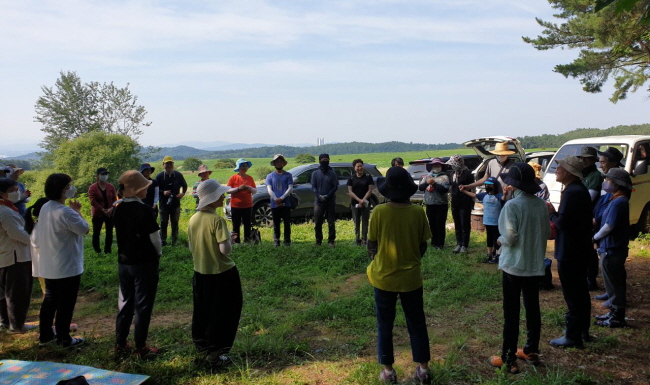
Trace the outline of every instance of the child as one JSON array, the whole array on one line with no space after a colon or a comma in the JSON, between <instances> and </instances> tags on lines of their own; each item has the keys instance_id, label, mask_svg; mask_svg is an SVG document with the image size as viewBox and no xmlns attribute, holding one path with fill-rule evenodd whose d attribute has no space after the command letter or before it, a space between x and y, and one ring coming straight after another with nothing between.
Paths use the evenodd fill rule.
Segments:
<instances>
[{"instance_id":1,"label":"child","mask_svg":"<svg viewBox=\"0 0 650 385\"><path fill-rule=\"evenodd\" d=\"M378 178L377 185L380 192L388 199L388 203L377 206L372 213L368 237L368 253L372 261L367 269L368 278L374 289L378 331L378 358L383 367L379 377L380 381L387 383L397 383L397 376L393 368L394 358L392 332L396 311L396 302L399 297L405 316L410 337L413 360L419 364L416 368L414 377L417 382L423 384L430 384L432 379L428 364L430 357L429 342L423 303L423 282L421 272L421 260L427 248L427 242L431 236L426 216L421 207L410 204L410 198L418 189L407 170L400 167L391 167L384 178Z\"/></svg>"},{"instance_id":2,"label":"child","mask_svg":"<svg viewBox=\"0 0 650 385\"><path fill-rule=\"evenodd\" d=\"M462 192L471 197L474 197L483 203L483 222L485 226L487 238L487 255L484 262L489 263L498 264L499 261L497 240L500 236L498 226L499 215L505 201L504 195L500 190L500 184L496 177L489 177L484 183L486 192L476 194L467 190L462 190Z\"/></svg>"},{"instance_id":3,"label":"child","mask_svg":"<svg viewBox=\"0 0 650 385\"><path fill-rule=\"evenodd\" d=\"M227 355L233 345L241 314L243 298L239 273L232 259L228 256L231 251L231 237L225 219L216 213L216 209L223 206L224 196L229 187L220 185L215 179L207 179L198 186L197 193L199 200L197 211L190 219L188 229L189 248L192 254L194 263L193 290L193 299L194 305L192 321L192 338L195 345L200 352L206 353L206 362L212 365L222 366L232 363Z\"/></svg>"}]
</instances>

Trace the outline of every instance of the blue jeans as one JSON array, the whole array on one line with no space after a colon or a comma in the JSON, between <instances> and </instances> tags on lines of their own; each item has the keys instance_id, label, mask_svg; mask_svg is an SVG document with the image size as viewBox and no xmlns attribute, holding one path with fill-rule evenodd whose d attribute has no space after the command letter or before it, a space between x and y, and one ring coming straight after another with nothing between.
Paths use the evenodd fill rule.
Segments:
<instances>
[{"instance_id":1,"label":"blue jeans","mask_svg":"<svg viewBox=\"0 0 650 385\"><path fill-rule=\"evenodd\" d=\"M392 292L374 288L378 333L378 359L380 364L385 365L392 365L394 362L394 354L392 334L393 327L396 314L396 301L399 296L406 320L414 362L425 363L430 360L429 339L423 307L423 287L417 289L409 292Z\"/></svg>"}]
</instances>

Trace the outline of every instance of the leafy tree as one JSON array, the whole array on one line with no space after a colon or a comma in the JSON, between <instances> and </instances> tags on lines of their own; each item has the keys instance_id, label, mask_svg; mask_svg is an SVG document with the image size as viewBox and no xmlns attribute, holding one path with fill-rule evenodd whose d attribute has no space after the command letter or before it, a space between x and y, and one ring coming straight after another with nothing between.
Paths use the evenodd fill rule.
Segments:
<instances>
[{"instance_id":1,"label":"leafy tree","mask_svg":"<svg viewBox=\"0 0 650 385\"><path fill-rule=\"evenodd\" d=\"M85 192L90 184L95 183L95 173L98 167L105 167L110 171L109 182L117 185L117 180L124 171L132 169L138 169L140 162L139 155L140 147L136 141L127 135L119 134L111 134L101 131L96 131L83 134L76 138L62 142L52 155L54 169L72 176L73 183L79 192Z\"/></svg>"},{"instance_id":2,"label":"leafy tree","mask_svg":"<svg viewBox=\"0 0 650 385\"><path fill-rule=\"evenodd\" d=\"M123 89L111 84L94 82L83 84L75 72L61 72L54 87L41 86L44 96L39 97L35 106L36 112L35 121L43 125L42 130L46 135L40 146L50 152L55 151L62 142L78 137L85 133L97 131L127 135L136 140L143 132L143 127L148 127L151 123L145 121L146 111L144 107L137 104L137 96L132 95L127 85Z\"/></svg>"},{"instance_id":3,"label":"leafy tree","mask_svg":"<svg viewBox=\"0 0 650 385\"><path fill-rule=\"evenodd\" d=\"M235 160L226 158L222 158L224 159L218 159L216 163L215 164L215 168L219 169L220 168L233 168L237 165L236 164Z\"/></svg>"},{"instance_id":4,"label":"leafy tree","mask_svg":"<svg viewBox=\"0 0 650 385\"><path fill-rule=\"evenodd\" d=\"M605 7L594 13L596 2L592 0L549 0L553 8L560 10L556 17L565 21L560 25L536 19L544 29L541 36L535 38L523 37L524 42L531 44L538 50L545 50L557 48L580 48L579 57L571 63L556 65L554 71L567 77L578 78L586 92L599 93L610 77L614 78L614 92L610 99L614 103L627 97L629 92L635 92L646 83L650 75L650 25L646 23L638 23L647 10L647 0L639 1L632 0L634 4L628 9L612 7ZM626 2L630 0L620 0Z\"/></svg>"},{"instance_id":5,"label":"leafy tree","mask_svg":"<svg viewBox=\"0 0 650 385\"><path fill-rule=\"evenodd\" d=\"M295 161L300 164L303 164L314 163L316 160L314 156L310 154L303 153L295 156Z\"/></svg>"},{"instance_id":6,"label":"leafy tree","mask_svg":"<svg viewBox=\"0 0 650 385\"><path fill-rule=\"evenodd\" d=\"M195 171L202 165L202 161L199 159L195 157L187 157L183 162L183 168L186 170L194 172Z\"/></svg>"}]
</instances>

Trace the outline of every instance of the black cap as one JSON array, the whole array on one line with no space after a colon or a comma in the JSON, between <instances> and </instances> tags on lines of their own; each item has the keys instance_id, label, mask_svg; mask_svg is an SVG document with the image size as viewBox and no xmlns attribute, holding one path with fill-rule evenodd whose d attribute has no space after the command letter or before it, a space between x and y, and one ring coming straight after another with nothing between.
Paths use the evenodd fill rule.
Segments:
<instances>
[{"instance_id":1,"label":"black cap","mask_svg":"<svg viewBox=\"0 0 650 385\"><path fill-rule=\"evenodd\" d=\"M97 175L107 174L109 173L107 169L102 167L101 167L97 169L96 174Z\"/></svg>"},{"instance_id":2,"label":"black cap","mask_svg":"<svg viewBox=\"0 0 650 385\"><path fill-rule=\"evenodd\" d=\"M319 161L324 158L330 159L330 158L329 154L323 153L324 154L320 154L318 159Z\"/></svg>"}]
</instances>

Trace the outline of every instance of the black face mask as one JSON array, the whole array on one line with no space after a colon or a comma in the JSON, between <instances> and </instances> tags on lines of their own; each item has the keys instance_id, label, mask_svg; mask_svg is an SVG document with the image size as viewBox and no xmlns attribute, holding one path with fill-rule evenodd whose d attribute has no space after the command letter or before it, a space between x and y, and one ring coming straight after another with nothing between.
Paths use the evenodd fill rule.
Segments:
<instances>
[{"instance_id":1,"label":"black face mask","mask_svg":"<svg viewBox=\"0 0 650 385\"><path fill-rule=\"evenodd\" d=\"M485 189L488 194L493 193L494 191L494 187L490 186L486 186Z\"/></svg>"},{"instance_id":2,"label":"black face mask","mask_svg":"<svg viewBox=\"0 0 650 385\"><path fill-rule=\"evenodd\" d=\"M328 167L330 162L328 161L320 161L319 163L321 168L325 168Z\"/></svg>"},{"instance_id":3,"label":"black face mask","mask_svg":"<svg viewBox=\"0 0 650 385\"><path fill-rule=\"evenodd\" d=\"M283 166L279 167L280 166L275 166L275 169L279 171L283 169Z\"/></svg>"}]
</instances>

